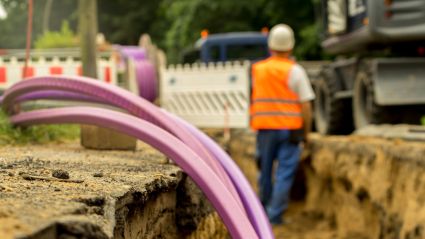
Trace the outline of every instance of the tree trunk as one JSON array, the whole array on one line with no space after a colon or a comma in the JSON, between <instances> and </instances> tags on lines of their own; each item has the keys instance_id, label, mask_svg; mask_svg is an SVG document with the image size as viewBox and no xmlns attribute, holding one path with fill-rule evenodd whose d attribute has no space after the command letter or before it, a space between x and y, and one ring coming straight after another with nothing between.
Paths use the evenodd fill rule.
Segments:
<instances>
[{"instance_id":1,"label":"tree trunk","mask_svg":"<svg viewBox=\"0 0 425 239\"><path fill-rule=\"evenodd\" d=\"M53 1L54 0L46 0L46 2L44 8L43 25L43 33L45 33L49 31L50 30L49 27L50 17Z\"/></svg>"},{"instance_id":2,"label":"tree trunk","mask_svg":"<svg viewBox=\"0 0 425 239\"><path fill-rule=\"evenodd\" d=\"M81 46L81 51L82 71L83 75L93 78L97 78L96 36L97 32L97 11L96 0L79 0L79 27ZM122 134L117 133L114 131L94 126L87 126L85 125L81 127L80 143L83 147L95 149L112 149L131 150L135 150L136 146L136 139Z\"/></svg>"},{"instance_id":3,"label":"tree trunk","mask_svg":"<svg viewBox=\"0 0 425 239\"><path fill-rule=\"evenodd\" d=\"M96 0L79 0L79 27L81 46L81 51L82 69L83 75L88 77L97 78L96 44L97 24L97 9Z\"/></svg>"}]
</instances>

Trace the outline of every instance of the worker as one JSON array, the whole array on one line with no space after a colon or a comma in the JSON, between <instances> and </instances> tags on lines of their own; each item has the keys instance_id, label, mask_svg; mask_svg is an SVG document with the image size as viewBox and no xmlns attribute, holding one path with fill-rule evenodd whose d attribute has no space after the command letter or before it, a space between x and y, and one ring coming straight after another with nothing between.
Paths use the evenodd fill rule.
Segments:
<instances>
[{"instance_id":1,"label":"worker","mask_svg":"<svg viewBox=\"0 0 425 239\"><path fill-rule=\"evenodd\" d=\"M295 43L293 30L286 24L278 24L271 29L268 38L268 46L271 54L269 58L253 64L252 71L252 92L250 113L251 117L250 122L251 128L257 131L256 149L260 162L259 191L260 199L266 210L269 219L272 224L280 224L284 223L282 216L288 205L289 193L293 183L300 156L302 141L306 146L311 126L311 102L315 96L305 70L290 57ZM275 169L274 180L272 178L273 164L276 159L278 167Z\"/></svg>"}]
</instances>

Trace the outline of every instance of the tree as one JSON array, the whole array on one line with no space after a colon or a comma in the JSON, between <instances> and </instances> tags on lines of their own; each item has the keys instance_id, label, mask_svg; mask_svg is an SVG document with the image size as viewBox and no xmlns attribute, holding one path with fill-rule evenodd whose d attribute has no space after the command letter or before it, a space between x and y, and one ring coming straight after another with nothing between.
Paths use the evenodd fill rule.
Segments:
<instances>
[{"instance_id":1,"label":"tree","mask_svg":"<svg viewBox=\"0 0 425 239\"><path fill-rule=\"evenodd\" d=\"M168 9L166 13L166 18L171 25L165 37L165 42L167 53L171 58L170 61L176 61L179 51L193 44L199 37L202 30L207 28L210 33L218 33L236 31L259 31L262 27L254 28L251 20L258 18L258 9L263 0L242 1L230 0L217 0L213 1L203 0L183 0L177 1L167 0L163 2L162 7Z\"/></svg>"},{"instance_id":2,"label":"tree","mask_svg":"<svg viewBox=\"0 0 425 239\"><path fill-rule=\"evenodd\" d=\"M142 32L150 34L154 43L166 50L167 54L171 61L177 61L177 57L183 49L192 46L199 37L202 29L208 29L210 33L219 33L235 31L258 31L264 27L270 27L279 23L286 23L294 28L297 41L295 53L298 59L318 59L323 55L319 45L319 24L315 24L315 5L320 0L252 0L248 1L232 0L168 0L146 1L122 0L98 0L99 32L103 32L107 40L115 44L136 45ZM47 26L52 31L59 31L63 20L67 20L72 30L76 31L77 9L77 0L62 0L58 1L44 0L35 0L33 36L41 35L43 26ZM9 14L7 18L0 21L0 48L23 48L25 44L26 6L26 1L20 0L0 0ZM51 1L51 13L49 19L44 20L43 14L48 8L49 1Z\"/></svg>"},{"instance_id":3,"label":"tree","mask_svg":"<svg viewBox=\"0 0 425 239\"><path fill-rule=\"evenodd\" d=\"M320 0L272 0L270 1L265 1L264 10L263 14L267 17L267 21L270 26L280 23L285 23L291 26L294 30L297 42L295 50L295 54L298 59L318 59L322 57L322 51L319 44L320 40L320 24L315 23L318 17L315 10L320 6Z\"/></svg>"},{"instance_id":4,"label":"tree","mask_svg":"<svg viewBox=\"0 0 425 239\"><path fill-rule=\"evenodd\" d=\"M0 48L24 48L25 46L26 27L27 13L27 2L25 1L1 0L0 2L3 6L8 15L5 19L0 20L0 27L1 31L0 38ZM34 19L38 18L37 14L34 14Z\"/></svg>"},{"instance_id":5,"label":"tree","mask_svg":"<svg viewBox=\"0 0 425 239\"><path fill-rule=\"evenodd\" d=\"M27 1L19 0L0 0L0 2L4 7L7 13L7 18L0 20L0 28L1 32L0 37L0 48L24 48L26 40L27 8ZM61 0L59 4L54 0L52 6L54 10L51 13L49 23L50 30L56 31L60 29L63 20L68 20L71 29L75 29L76 23L76 17L74 16L76 12L76 0ZM45 6L48 0L39 0L34 1L33 18L33 39L42 34L43 23L44 17L43 18Z\"/></svg>"},{"instance_id":6,"label":"tree","mask_svg":"<svg viewBox=\"0 0 425 239\"><path fill-rule=\"evenodd\" d=\"M138 43L139 38L142 33L149 33L155 42L161 41L162 36L165 35L167 28L165 21L160 15L160 8L161 0L153 1L116 0L98 0L99 14L99 31L103 33L109 41L126 45L134 45Z\"/></svg>"},{"instance_id":7,"label":"tree","mask_svg":"<svg viewBox=\"0 0 425 239\"><path fill-rule=\"evenodd\" d=\"M320 57L321 51L318 45L318 28L315 23L314 5L311 0L253 0L249 1L229 0L217 0L213 1L205 0L163 0L162 8L167 9L165 17L171 25L165 36L165 44L170 61L175 62L179 53L182 49L191 46L199 37L199 33L204 29L208 29L210 33L218 33L236 31L258 31L263 27L271 27L276 24L281 23L286 23L294 28L297 41L297 46L295 50L296 56L300 59Z\"/></svg>"}]
</instances>

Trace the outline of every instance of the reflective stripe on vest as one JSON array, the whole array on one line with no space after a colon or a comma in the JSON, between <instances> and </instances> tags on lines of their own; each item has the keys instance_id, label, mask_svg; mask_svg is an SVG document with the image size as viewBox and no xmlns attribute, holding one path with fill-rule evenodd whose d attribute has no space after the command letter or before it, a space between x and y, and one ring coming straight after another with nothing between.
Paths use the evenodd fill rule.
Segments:
<instances>
[{"instance_id":1,"label":"reflective stripe on vest","mask_svg":"<svg viewBox=\"0 0 425 239\"><path fill-rule=\"evenodd\" d=\"M252 69L253 83L251 113L251 127L254 129L298 129L302 128L302 122L301 105L298 98L298 95L290 89L288 82L290 71L295 63L291 61L283 58L271 57L253 65Z\"/></svg>"}]
</instances>

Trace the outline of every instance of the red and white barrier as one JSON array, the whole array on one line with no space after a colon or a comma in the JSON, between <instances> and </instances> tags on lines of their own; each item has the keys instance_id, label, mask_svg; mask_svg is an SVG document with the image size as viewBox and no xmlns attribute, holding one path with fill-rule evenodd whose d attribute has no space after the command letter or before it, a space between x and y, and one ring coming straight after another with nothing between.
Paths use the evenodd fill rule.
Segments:
<instances>
[{"instance_id":1,"label":"red and white barrier","mask_svg":"<svg viewBox=\"0 0 425 239\"><path fill-rule=\"evenodd\" d=\"M51 58L43 57L39 57L38 60L33 60L29 61L26 76L27 77L55 75L59 75L78 76L82 75L82 69L80 60L78 60L72 57L55 57ZM15 83L23 80L24 66L24 61L15 57L5 58L0 58L0 90L6 89ZM115 63L112 58L106 59L102 58L97 61L98 67L98 79L102 80L102 81L116 85L117 83L117 68Z\"/></svg>"}]
</instances>

